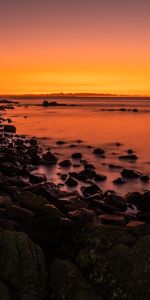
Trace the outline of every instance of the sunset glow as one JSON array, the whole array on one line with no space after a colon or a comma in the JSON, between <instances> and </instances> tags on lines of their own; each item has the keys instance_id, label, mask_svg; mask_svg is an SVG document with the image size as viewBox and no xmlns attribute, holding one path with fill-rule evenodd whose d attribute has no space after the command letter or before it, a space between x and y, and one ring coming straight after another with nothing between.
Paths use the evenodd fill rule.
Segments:
<instances>
[{"instance_id":1,"label":"sunset glow","mask_svg":"<svg viewBox=\"0 0 150 300\"><path fill-rule=\"evenodd\" d=\"M83 1L69 1L65 0L59 1L20 1L16 0L12 1L7 0L0 3L0 35L1 39L0 58L0 64L1 68L0 77L0 94L50 93L69 92L74 92L115 93L119 94L144 95L150 95L150 36L149 32L150 28L150 20L149 16L150 6L149 2L145 0L140 3L136 1L103 1L93 0Z\"/></svg>"}]
</instances>

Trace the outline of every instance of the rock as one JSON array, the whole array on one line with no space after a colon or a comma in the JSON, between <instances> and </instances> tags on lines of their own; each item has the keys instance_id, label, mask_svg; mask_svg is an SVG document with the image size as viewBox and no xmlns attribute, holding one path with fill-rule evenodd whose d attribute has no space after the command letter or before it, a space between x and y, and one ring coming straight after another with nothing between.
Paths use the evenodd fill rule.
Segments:
<instances>
[{"instance_id":1,"label":"rock","mask_svg":"<svg viewBox=\"0 0 150 300\"><path fill-rule=\"evenodd\" d=\"M99 219L102 223L107 224L122 226L125 226L126 224L125 218L123 216L113 215L103 214L105 215L101 215L99 218Z\"/></svg>"},{"instance_id":2,"label":"rock","mask_svg":"<svg viewBox=\"0 0 150 300\"><path fill-rule=\"evenodd\" d=\"M16 127L12 125L4 125L4 132L15 133L16 133Z\"/></svg>"},{"instance_id":3,"label":"rock","mask_svg":"<svg viewBox=\"0 0 150 300\"><path fill-rule=\"evenodd\" d=\"M9 208L12 204L11 198L8 196L0 196L0 208Z\"/></svg>"},{"instance_id":4,"label":"rock","mask_svg":"<svg viewBox=\"0 0 150 300\"><path fill-rule=\"evenodd\" d=\"M86 169L95 170L95 166L93 164L85 163L84 165L84 169Z\"/></svg>"},{"instance_id":5,"label":"rock","mask_svg":"<svg viewBox=\"0 0 150 300\"><path fill-rule=\"evenodd\" d=\"M17 223L11 220L5 219L0 219L0 230L5 230L14 231L18 230L19 226Z\"/></svg>"},{"instance_id":6,"label":"rock","mask_svg":"<svg viewBox=\"0 0 150 300\"><path fill-rule=\"evenodd\" d=\"M128 181L124 178L118 177L120 178L118 178L114 180L113 181L114 184L119 185L126 184L127 182Z\"/></svg>"},{"instance_id":7,"label":"rock","mask_svg":"<svg viewBox=\"0 0 150 300\"><path fill-rule=\"evenodd\" d=\"M63 141L60 140L55 143L58 145L62 145L67 144L65 143L67 142Z\"/></svg>"},{"instance_id":8,"label":"rock","mask_svg":"<svg viewBox=\"0 0 150 300\"><path fill-rule=\"evenodd\" d=\"M18 223L24 220L32 219L35 215L33 212L28 209L23 208L16 205L12 205L11 207L7 209L6 214L8 219L13 220L18 222Z\"/></svg>"},{"instance_id":9,"label":"rock","mask_svg":"<svg viewBox=\"0 0 150 300\"><path fill-rule=\"evenodd\" d=\"M53 203L56 199L65 195L66 193L60 190L60 189L57 185L52 182L47 182L49 183L42 183L35 186L30 187L26 190L33 192L31 193L36 193L34 194L39 195L47 199L49 204L49 202Z\"/></svg>"},{"instance_id":10,"label":"rock","mask_svg":"<svg viewBox=\"0 0 150 300\"><path fill-rule=\"evenodd\" d=\"M70 176L69 176L65 182L66 185L70 187L76 187L78 184L78 182Z\"/></svg>"},{"instance_id":11,"label":"rock","mask_svg":"<svg viewBox=\"0 0 150 300\"><path fill-rule=\"evenodd\" d=\"M90 285L86 282L77 266L70 262L69 261L57 259L52 262L50 266L50 278L52 297L53 300L58 300L56 299L63 300L100 300L101 298L95 294Z\"/></svg>"},{"instance_id":12,"label":"rock","mask_svg":"<svg viewBox=\"0 0 150 300\"><path fill-rule=\"evenodd\" d=\"M102 299L121 300L129 299L136 300L141 300L143 299L148 300L150 297L149 278L150 266L149 256L150 246L150 228L147 230L147 225L133 227L109 226L90 224L81 234L80 238L78 237L80 250L78 254L76 262L82 272L87 275L90 284L94 286L98 294L101 295Z\"/></svg>"},{"instance_id":13,"label":"rock","mask_svg":"<svg viewBox=\"0 0 150 300\"><path fill-rule=\"evenodd\" d=\"M62 212L65 214L71 211L74 211L80 208L87 207L87 204L76 196L70 196L72 197L62 198L57 199L57 203L56 204L57 206L60 210Z\"/></svg>"},{"instance_id":14,"label":"rock","mask_svg":"<svg viewBox=\"0 0 150 300\"><path fill-rule=\"evenodd\" d=\"M1 280L0 281L0 299L3 300L11 300L11 299L8 286Z\"/></svg>"},{"instance_id":15,"label":"rock","mask_svg":"<svg viewBox=\"0 0 150 300\"><path fill-rule=\"evenodd\" d=\"M59 166L64 168L69 167L72 165L71 161L69 160L63 160L65 161L61 161L59 164Z\"/></svg>"},{"instance_id":16,"label":"rock","mask_svg":"<svg viewBox=\"0 0 150 300\"><path fill-rule=\"evenodd\" d=\"M135 206L140 207L141 199L142 196L141 193L137 192L130 192L132 193L128 193L126 196L126 199L128 203L134 204Z\"/></svg>"},{"instance_id":17,"label":"rock","mask_svg":"<svg viewBox=\"0 0 150 300\"><path fill-rule=\"evenodd\" d=\"M113 213L117 211L117 208L114 206L110 205L106 203L104 202L106 201L99 200L101 201L94 199L92 199L89 204L89 208L97 208L101 210L103 212L109 213Z\"/></svg>"},{"instance_id":18,"label":"rock","mask_svg":"<svg viewBox=\"0 0 150 300\"><path fill-rule=\"evenodd\" d=\"M1 280L7 283L9 288L11 288L11 293L15 299L19 299L26 300L26 299L35 300L44 299L48 290L46 285L47 281L47 276L44 258L41 248L37 245L33 244L26 234L20 232L2 231L0 234L0 276Z\"/></svg>"},{"instance_id":19,"label":"rock","mask_svg":"<svg viewBox=\"0 0 150 300\"><path fill-rule=\"evenodd\" d=\"M93 154L97 155L101 155L100 156L105 154L105 150L100 148L96 148L95 150L94 148Z\"/></svg>"},{"instance_id":20,"label":"rock","mask_svg":"<svg viewBox=\"0 0 150 300\"><path fill-rule=\"evenodd\" d=\"M82 209L79 209L75 211L69 212L67 216L68 216L68 218L72 219L79 227L82 226L83 226L89 223L93 222L93 221L95 217L95 213L91 210L84 208L80 208Z\"/></svg>"},{"instance_id":21,"label":"rock","mask_svg":"<svg viewBox=\"0 0 150 300\"><path fill-rule=\"evenodd\" d=\"M101 193L102 192L100 188L95 184L93 184L87 187L82 187L81 189L82 191L84 196L87 197L91 196L92 195L97 193Z\"/></svg>"},{"instance_id":22,"label":"rock","mask_svg":"<svg viewBox=\"0 0 150 300\"><path fill-rule=\"evenodd\" d=\"M46 176L43 174L37 173L33 173L35 174L30 174L29 176L29 180L31 184L36 184L44 182L46 182Z\"/></svg>"},{"instance_id":23,"label":"rock","mask_svg":"<svg viewBox=\"0 0 150 300\"><path fill-rule=\"evenodd\" d=\"M74 153L71 155L72 159L81 159L82 157L82 153Z\"/></svg>"},{"instance_id":24,"label":"rock","mask_svg":"<svg viewBox=\"0 0 150 300\"><path fill-rule=\"evenodd\" d=\"M136 160L139 158L134 154L130 155L125 155L119 156L119 159L122 160L132 160L130 161L135 160Z\"/></svg>"},{"instance_id":25,"label":"rock","mask_svg":"<svg viewBox=\"0 0 150 300\"><path fill-rule=\"evenodd\" d=\"M27 191L25 192L23 192L17 195L16 195L15 199L19 204L21 206L24 208L31 210L35 212L37 212L40 208L42 205L49 204L49 202L43 197L39 195L37 195L31 192Z\"/></svg>"},{"instance_id":26,"label":"rock","mask_svg":"<svg viewBox=\"0 0 150 300\"><path fill-rule=\"evenodd\" d=\"M141 208L139 209L145 212L150 212L150 192L148 192L150 191L146 192L142 195L139 207Z\"/></svg>"},{"instance_id":27,"label":"rock","mask_svg":"<svg viewBox=\"0 0 150 300\"><path fill-rule=\"evenodd\" d=\"M42 106L44 107L48 107L49 105L49 103L46 99L44 102L43 100Z\"/></svg>"},{"instance_id":28,"label":"rock","mask_svg":"<svg viewBox=\"0 0 150 300\"><path fill-rule=\"evenodd\" d=\"M110 164L107 166L111 169L122 169L122 167L118 165Z\"/></svg>"},{"instance_id":29,"label":"rock","mask_svg":"<svg viewBox=\"0 0 150 300\"><path fill-rule=\"evenodd\" d=\"M133 179L140 178L142 174L139 172L129 169L123 169L121 173L121 175L125 178L129 179Z\"/></svg>"},{"instance_id":30,"label":"rock","mask_svg":"<svg viewBox=\"0 0 150 300\"><path fill-rule=\"evenodd\" d=\"M126 211L127 209L127 204L124 198L120 196L113 194L111 194L105 197L107 198L105 199L106 203L116 207L118 210L122 211Z\"/></svg>"},{"instance_id":31,"label":"rock","mask_svg":"<svg viewBox=\"0 0 150 300\"><path fill-rule=\"evenodd\" d=\"M141 181L142 181L146 183L149 181L149 176L147 175L143 175L140 177Z\"/></svg>"},{"instance_id":32,"label":"rock","mask_svg":"<svg viewBox=\"0 0 150 300\"><path fill-rule=\"evenodd\" d=\"M31 146L36 146L38 143L36 139L37 138L31 138L30 141L29 141Z\"/></svg>"},{"instance_id":33,"label":"rock","mask_svg":"<svg viewBox=\"0 0 150 300\"><path fill-rule=\"evenodd\" d=\"M54 155L49 151L45 154L43 154L43 162L47 164L54 165L52 164L57 164L57 160L58 160L56 156Z\"/></svg>"},{"instance_id":34,"label":"rock","mask_svg":"<svg viewBox=\"0 0 150 300\"><path fill-rule=\"evenodd\" d=\"M107 180L107 176L99 174L96 174L94 178L94 181L99 181L99 182Z\"/></svg>"},{"instance_id":35,"label":"rock","mask_svg":"<svg viewBox=\"0 0 150 300\"><path fill-rule=\"evenodd\" d=\"M128 149L127 152L129 155L133 154L135 152L131 149Z\"/></svg>"}]
</instances>

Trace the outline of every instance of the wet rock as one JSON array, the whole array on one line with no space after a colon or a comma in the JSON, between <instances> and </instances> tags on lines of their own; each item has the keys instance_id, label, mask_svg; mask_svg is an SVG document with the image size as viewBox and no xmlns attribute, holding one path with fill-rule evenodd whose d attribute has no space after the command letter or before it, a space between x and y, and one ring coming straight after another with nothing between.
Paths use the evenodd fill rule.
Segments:
<instances>
[{"instance_id":1,"label":"wet rock","mask_svg":"<svg viewBox=\"0 0 150 300\"><path fill-rule=\"evenodd\" d=\"M15 196L15 199L18 204L24 208L31 210L35 212L37 212L40 208L42 205L49 204L48 200L47 200L43 197L39 195L37 195L31 192L27 191L26 191L24 192L23 192Z\"/></svg>"},{"instance_id":2,"label":"wet rock","mask_svg":"<svg viewBox=\"0 0 150 300\"><path fill-rule=\"evenodd\" d=\"M118 177L120 178L118 178L114 180L113 181L114 184L119 185L126 184L127 182L128 181L124 178Z\"/></svg>"},{"instance_id":3,"label":"wet rock","mask_svg":"<svg viewBox=\"0 0 150 300\"><path fill-rule=\"evenodd\" d=\"M130 154L132 155L125 155L119 156L119 159L122 160L129 160L134 161L132 160L136 160L139 158L134 154Z\"/></svg>"},{"instance_id":4,"label":"wet rock","mask_svg":"<svg viewBox=\"0 0 150 300\"><path fill-rule=\"evenodd\" d=\"M133 154L135 152L131 149L128 149L127 152L129 155Z\"/></svg>"},{"instance_id":5,"label":"wet rock","mask_svg":"<svg viewBox=\"0 0 150 300\"><path fill-rule=\"evenodd\" d=\"M76 187L78 184L78 182L70 176L69 176L65 182L66 185L70 187Z\"/></svg>"},{"instance_id":6,"label":"wet rock","mask_svg":"<svg viewBox=\"0 0 150 300\"><path fill-rule=\"evenodd\" d=\"M52 296L54 300L70 300L70 299L74 300L78 299L79 300L100 300L100 297L96 295L95 294L90 285L86 282L77 266L70 262L69 261L57 259L58 260L54 260L50 266L50 277Z\"/></svg>"},{"instance_id":7,"label":"wet rock","mask_svg":"<svg viewBox=\"0 0 150 300\"><path fill-rule=\"evenodd\" d=\"M140 205L140 210L144 211L145 212L150 212L150 192L148 192L150 191L146 192L142 195Z\"/></svg>"},{"instance_id":8,"label":"wet rock","mask_svg":"<svg viewBox=\"0 0 150 300\"><path fill-rule=\"evenodd\" d=\"M97 155L101 155L100 156L105 154L105 150L101 148L96 148L95 150L94 148L93 154Z\"/></svg>"},{"instance_id":9,"label":"wet rock","mask_svg":"<svg viewBox=\"0 0 150 300\"><path fill-rule=\"evenodd\" d=\"M95 170L89 168L85 168L85 169L78 173L78 179L82 181L84 181L88 179L92 179L92 178L97 175L96 174Z\"/></svg>"},{"instance_id":10,"label":"wet rock","mask_svg":"<svg viewBox=\"0 0 150 300\"><path fill-rule=\"evenodd\" d=\"M65 167L70 167L72 164L70 160L64 160L59 163L60 167L67 168Z\"/></svg>"},{"instance_id":11,"label":"wet rock","mask_svg":"<svg viewBox=\"0 0 150 300\"><path fill-rule=\"evenodd\" d=\"M125 178L129 179L133 179L140 178L142 175L142 173L129 169L123 169L121 173L121 175Z\"/></svg>"},{"instance_id":12,"label":"wet rock","mask_svg":"<svg viewBox=\"0 0 150 300\"><path fill-rule=\"evenodd\" d=\"M87 204L83 201L77 196L70 196L72 197L62 198L57 199L56 206L57 204L57 206L60 210L62 212L65 214L71 211L74 211L80 208L87 207Z\"/></svg>"},{"instance_id":13,"label":"wet rock","mask_svg":"<svg viewBox=\"0 0 150 300\"><path fill-rule=\"evenodd\" d=\"M82 153L74 153L71 155L72 159L81 159L82 157Z\"/></svg>"},{"instance_id":14,"label":"wet rock","mask_svg":"<svg viewBox=\"0 0 150 300\"><path fill-rule=\"evenodd\" d=\"M142 196L141 193L137 192L130 192L132 193L128 193L126 196L126 199L128 203L134 204L135 206L140 207L141 200Z\"/></svg>"},{"instance_id":15,"label":"wet rock","mask_svg":"<svg viewBox=\"0 0 150 300\"><path fill-rule=\"evenodd\" d=\"M0 277L2 281L6 282L8 286L11 290L11 294L13 295L14 299L21 299L23 300L28 299L33 300L44 299L47 292L47 288L46 284L47 280L47 276L44 258L41 248L37 245L33 244L26 234L20 232L2 231L0 234Z\"/></svg>"},{"instance_id":16,"label":"wet rock","mask_svg":"<svg viewBox=\"0 0 150 300\"><path fill-rule=\"evenodd\" d=\"M49 103L46 99L44 102L43 100L42 106L44 107L48 107L49 105Z\"/></svg>"},{"instance_id":17,"label":"wet rock","mask_svg":"<svg viewBox=\"0 0 150 300\"><path fill-rule=\"evenodd\" d=\"M113 215L109 215L103 214L105 215L101 215L99 218L99 219L102 223L107 224L115 225L124 226L126 225L125 218L123 216Z\"/></svg>"},{"instance_id":18,"label":"wet rock","mask_svg":"<svg viewBox=\"0 0 150 300\"><path fill-rule=\"evenodd\" d=\"M52 182L48 182L48 183L37 184L39 185L29 187L28 190L29 191L37 195L39 195L47 199L49 203L50 202L54 202L57 198L65 196L66 193L60 190L60 189L57 185Z\"/></svg>"},{"instance_id":19,"label":"wet rock","mask_svg":"<svg viewBox=\"0 0 150 300\"><path fill-rule=\"evenodd\" d=\"M12 125L4 125L4 132L15 133L16 133L16 127Z\"/></svg>"},{"instance_id":20,"label":"wet rock","mask_svg":"<svg viewBox=\"0 0 150 300\"><path fill-rule=\"evenodd\" d=\"M87 197L97 193L102 193L101 189L95 184L91 184L90 186L86 187L82 187L81 189L83 193L84 197Z\"/></svg>"},{"instance_id":21,"label":"wet rock","mask_svg":"<svg viewBox=\"0 0 150 300\"><path fill-rule=\"evenodd\" d=\"M36 184L44 182L46 182L46 176L44 174L34 173L35 174L30 174L29 177L29 182L32 184Z\"/></svg>"},{"instance_id":22,"label":"wet rock","mask_svg":"<svg viewBox=\"0 0 150 300\"><path fill-rule=\"evenodd\" d=\"M95 166L93 164L85 163L84 165L84 169L86 169L95 170Z\"/></svg>"},{"instance_id":23,"label":"wet rock","mask_svg":"<svg viewBox=\"0 0 150 300\"><path fill-rule=\"evenodd\" d=\"M93 222L93 221L95 217L95 213L93 211L86 208L80 208L82 209L77 209L79 210L69 212L67 216L68 216L68 218L72 219L79 227L82 226L83 226L89 223Z\"/></svg>"},{"instance_id":24,"label":"wet rock","mask_svg":"<svg viewBox=\"0 0 150 300\"><path fill-rule=\"evenodd\" d=\"M67 142L63 141L60 140L55 143L58 145L62 145L67 144L65 143Z\"/></svg>"},{"instance_id":25,"label":"wet rock","mask_svg":"<svg viewBox=\"0 0 150 300\"><path fill-rule=\"evenodd\" d=\"M107 180L107 176L100 174L96 174L94 177L94 181L102 182L103 181Z\"/></svg>"},{"instance_id":26,"label":"wet rock","mask_svg":"<svg viewBox=\"0 0 150 300\"><path fill-rule=\"evenodd\" d=\"M107 166L111 169L122 169L122 167L118 165L110 164Z\"/></svg>"},{"instance_id":27,"label":"wet rock","mask_svg":"<svg viewBox=\"0 0 150 300\"><path fill-rule=\"evenodd\" d=\"M58 158L49 151L47 153L43 154L43 162L47 164L54 165L52 164L57 164L57 162Z\"/></svg>"},{"instance_id":28,"label":"wet rock","mask_svg":"<svg viewBox=\"0 0 150 300\"><path fill-rule=\"evenodd\" d=\"M114 206L107 204L105 201L101 200L91 199L91 200L88 207L91 208L95 208L99 209L103 212L108 213L113 213L117 211L117 208Z\"/></svg>"},{"instance_id":29,"label":"wet rock","mask_svg":"<svg viewBox=\"0 0 150 300\"><path fill-rule=\"evenodd\" d=\"M36 138L31 138L30 141L29 141L31 146L36 146L38 143Z\"/></svg>"},{"instance_id":30,"label":"wet rock","mask_svg":"<svg viewBox=\"0 0 150 300\"><path fill-rule=\"evenodd\" d=\"M149 176L147 175L143 175L140 177L141 181L142 181L146 183L149 181Z\"/></svg>"},{"instance_id":31,"label":"wet rock","mask_svg":"<svg viewBox=\"0 0 150 300\"><path fill-rule=\"evenodd\" d=\"M106 202L107 203L113 206L115 206L118 210L122 211L126 211L127 209L127 204L124 198L120 196L113 194L111 194L107 196L105 200Z\"/></svg>"}]
</instances>

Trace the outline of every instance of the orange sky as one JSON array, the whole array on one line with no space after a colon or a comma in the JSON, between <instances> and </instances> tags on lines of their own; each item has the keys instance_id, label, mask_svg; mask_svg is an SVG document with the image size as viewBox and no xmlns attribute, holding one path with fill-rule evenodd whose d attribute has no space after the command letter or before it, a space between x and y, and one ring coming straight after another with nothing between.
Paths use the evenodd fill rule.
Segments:
<instances>
[{"instance_id":1,"label":"orange sky","mask_svg":"<svg viewBox=\"0 0 150 300\"><path fill-rule=\"evenodd\" d=\"M0 94L48 93L59 92L85 92L108 93L129 94L150 95L150 19L149 17L150 5L147 0L144 0L140 3L134 0L126 1L112 0L111 2L107 0L103 1L99 0L77 0L73 3L67 0L56 1L46 0L41 1L29 0L24 1L14 0L6 0L4 3L0 2L0 36L1 40L0 53Z\"/></svg>"}]
</instances>

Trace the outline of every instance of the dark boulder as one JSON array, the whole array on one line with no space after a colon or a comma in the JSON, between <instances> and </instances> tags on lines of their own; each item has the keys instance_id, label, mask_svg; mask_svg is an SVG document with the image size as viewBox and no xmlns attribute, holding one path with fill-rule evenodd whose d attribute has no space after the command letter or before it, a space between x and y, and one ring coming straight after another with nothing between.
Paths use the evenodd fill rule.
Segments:
<instances>
[{"instance_id":1,"label":"dark boulder","mask_svg":"<svg viewBox=\"0 0 150 300\"><path fill-rule=\"evenodd\" d=\"M8 289L10 289L14 299L20 299L24 300L27 299L34 300L45 299L47 292L47 274L45 265L44 256L41 249L38 245L33 244L26 234L20 232L2 231L0 234L0 279L8 285Z\"/></svg>"},{"instance_id":2,"label":"dark boulder","mask_svg":"<svg viewBox=\"0 0 150 300\"><path fill-rule=\"evenodd\" d=\"M54 165L52 164L57 164L57 162L58 158L49 151L47 153L43 154L43 162L47 164Z\"/></svg>"},{"instance_id":3,"label":"dark boulder","mask_svg":"<svg viewBox=\"0 0 150 300\"><path fill-rule=\"evenodd\" d=\"M81 159L82 157L82 153L74 153L71 155L72 159Z\"/></svg>"},{"instance_id":4,"label":"dark boulder","mask_svg":"<svg viewBox=\"0 0 150 300\"><path fill-rule=\"evenodd\" d=\"M105 150L101 148L97 148L93 150L93 154L97 155L101 155L100 156L105 154Z\"/></svg>"},{"instance_id":5,"label":"dark boulder","mask_svg":"<svg viewBox=\"0 0 150 300\"><path fill-rule=\"evenodd\" d=\"M76 187L78 184L78 182L70 176L69 176L65 182L66 185L70 187Z\"/></svg>"},{"instance_id":6,"label":"dark boulder","mask_svg":"<svg viewBox=\"0 0 150 300\"><path fill-rule=\"evenodd\" d=\"M57 259L58 260L55 260L51 263L49 272L50 274L50 283L52 295L52 299L57 300L89 300L100 300L101 298L95 294L88 282L87 283L77 266L70 262L69 261Z\"/></svg>"},{"instance_id":7,"label":"dark boulder","mask_svg":"<svg viewBox=\"0 0 150 300\"><path fill-rule=\"evenodd\" d=\"M71 166L72 164L70 160L64 160L60 162L59 165L61 167L66 168Z\"/></svg>"},{"instance_id":8,"label":"dark boulder","mask_svg":"<svg viewBox=\"0 0 150 300\"><path fill-rule=\"evenodd\" d=\"M4 132L15 133L16 133L16 127L12 125L4 125Z\"/></svg>"},{"instance_id":9,"label":"dark boulder","mask_svg":"<svg viewBox=\"0 0 150 300\"><path fill-rule=\"evenodd\" d=\"M29 182L32 184L36 184L44 182L46 182L46 176L44 174L34 173L35 174L30 174L29 177Z\"/></svg>"},{"instance_id":10,"label":"dark boulder","mask_svg":"<svg viewBox=\"0 0 150 300\"><path fill-rule=\"evenodd\" d=\"M133 179L140 178L142 175L142 173L129 169L123 169L121 173L121 175L125 178L129 179Z\"/></svg>"}]
</instances>

